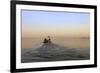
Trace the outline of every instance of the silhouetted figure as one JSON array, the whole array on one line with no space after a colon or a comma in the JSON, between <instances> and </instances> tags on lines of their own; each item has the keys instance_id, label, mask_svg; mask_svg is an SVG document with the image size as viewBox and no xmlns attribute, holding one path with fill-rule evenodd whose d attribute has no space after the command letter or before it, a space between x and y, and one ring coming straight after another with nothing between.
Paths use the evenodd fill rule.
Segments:
<instances>
[{"instance_id":1,"label":"silhouetted figure","mask_svg":"<svg viewBox=\"0 0 100 73\"><path fill-rule=\"evenodd\" d=\"M48 43L48 40L45 38L43 43Z\"/></svg>"},{"instance_id":2,"label":"silhouetted figure","mask_svg":"<svg viewBox=\"0 0 100 73\"><path fill-rule=\"evenodd\" d=\"M43 43L51 43L51 40L49 35L48 37L44 39Z\"/></svg>"},{"instance_id":3,"label":"silhouetted figure","mask_svg":"<svg viewBox=\"0 0 100 73\"><path fill-rule=\"evenodd\" d=\"M48 43L51 43L51 40L49 35L48 38Z\"/></svg>"}]
</instances>

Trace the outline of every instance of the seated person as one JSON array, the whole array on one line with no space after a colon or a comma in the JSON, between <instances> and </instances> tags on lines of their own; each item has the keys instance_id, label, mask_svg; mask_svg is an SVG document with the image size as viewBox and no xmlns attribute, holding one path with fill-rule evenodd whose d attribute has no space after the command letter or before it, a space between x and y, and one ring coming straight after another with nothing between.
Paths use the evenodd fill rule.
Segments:
<instances>
[{"instance_id":1,"label":"seated person","mask_svg":"<svg viewBox=\"0 0 100 73\"><path fill-rule=\"evenodd\" d=\"M44 39L43 43L51 43L51 40L49 35L47 40L47 38Z\"/></svg>"},{"instance_id":2,"label":"seated person","mask_svg":"<svg viewBox=\"0 0 100 73\"><path fill-rule=\"evenodd\" d=\"M48 38L48 43L51 43L51 40L49 35Z\"/></svg>"},{"instance_id":3,"label":"seated person","mask_svg":"<svg viewBox=\"0 0 100 73\"><path fill-rule=\"evenodd\" d=\"M48 43L48 40L45 38L43 43Z\"/></svg>"}]
</instances>

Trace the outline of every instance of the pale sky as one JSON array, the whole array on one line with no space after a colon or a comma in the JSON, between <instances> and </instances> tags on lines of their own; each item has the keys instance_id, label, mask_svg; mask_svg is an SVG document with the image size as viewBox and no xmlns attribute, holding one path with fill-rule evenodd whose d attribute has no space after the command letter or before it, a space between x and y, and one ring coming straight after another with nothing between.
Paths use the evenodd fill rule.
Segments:
<instances>
[{"instance_id":1,"label":"pale sky","mask_svg":"<svg viewBox=\"0 0 100 73\"><path fill-rule=\"evenodd\" d=\"M22 20L22 36L25 37L33 37L46 36L50 35L51 36L61 36L68 37L66 36L71 37L88 37L90 32L89 33L90 28L89 30L90 26L90 15L89 13L69 12L62 12L58 11L60 12L48 11L37 11L27 10L23 10L21 11L22 17L21 16Z\"/></svg>"}]
</instances>

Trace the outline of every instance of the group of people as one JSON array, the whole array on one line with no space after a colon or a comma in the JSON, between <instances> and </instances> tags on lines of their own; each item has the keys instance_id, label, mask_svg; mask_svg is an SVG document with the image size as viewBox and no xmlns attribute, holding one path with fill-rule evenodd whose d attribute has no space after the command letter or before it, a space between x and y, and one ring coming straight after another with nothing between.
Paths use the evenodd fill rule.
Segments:
<instances>
[{"instance_id":1,"label":"group of people","mask_svg":"<svg viewBox=\"0 0 100 73\"><path fill-rule=\"evenodd\" d=\"M48 37L44 39L43 43L51 43L51 40L49 35Z\"/></svg>"}]
</instances>

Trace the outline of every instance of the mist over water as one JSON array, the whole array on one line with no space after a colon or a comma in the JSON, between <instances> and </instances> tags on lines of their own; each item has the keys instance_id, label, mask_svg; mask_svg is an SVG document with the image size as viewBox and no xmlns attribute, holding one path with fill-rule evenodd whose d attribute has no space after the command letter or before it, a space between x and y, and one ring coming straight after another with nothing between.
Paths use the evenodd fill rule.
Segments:
<instances>
[{"instance_id":1,"label":"mist over water","mask_svg":"<svg viewBox=\"0 0 100 73\"><path fill-rule=\"evenodd\" d=\"M21 62L23 63L30 62L34 62L51 61L69 60L89 60L90 58L90 23L90 13L86 12L79 12L55 11L51 11L27 10L22 10L21 20L22 26L21 47ZM50 36L50 37L47 41L50 39L51 39L51 43L50 41L45 43L45 41L43 44L44 39L48 37L46 36Z\"/></svg>"},{"instance_id":2,"label":"mist over water","mask_svg":"<svg viewBox=\"0 0 100 73\"><path fill-rule=\"evenodd\" d=\"M64 47L71 48L85 48L83 49L87 48L85 49L90 48L90 42L89 38L52 38L52 40L51 41L56 44L60 45ZM32 38L22 38L22 48L28 48L26 49L30 48L34 48L32 49L37 48L43 44L43 42L44 38L34 38L30 37Z\"/></svg>"}]
</instances>

